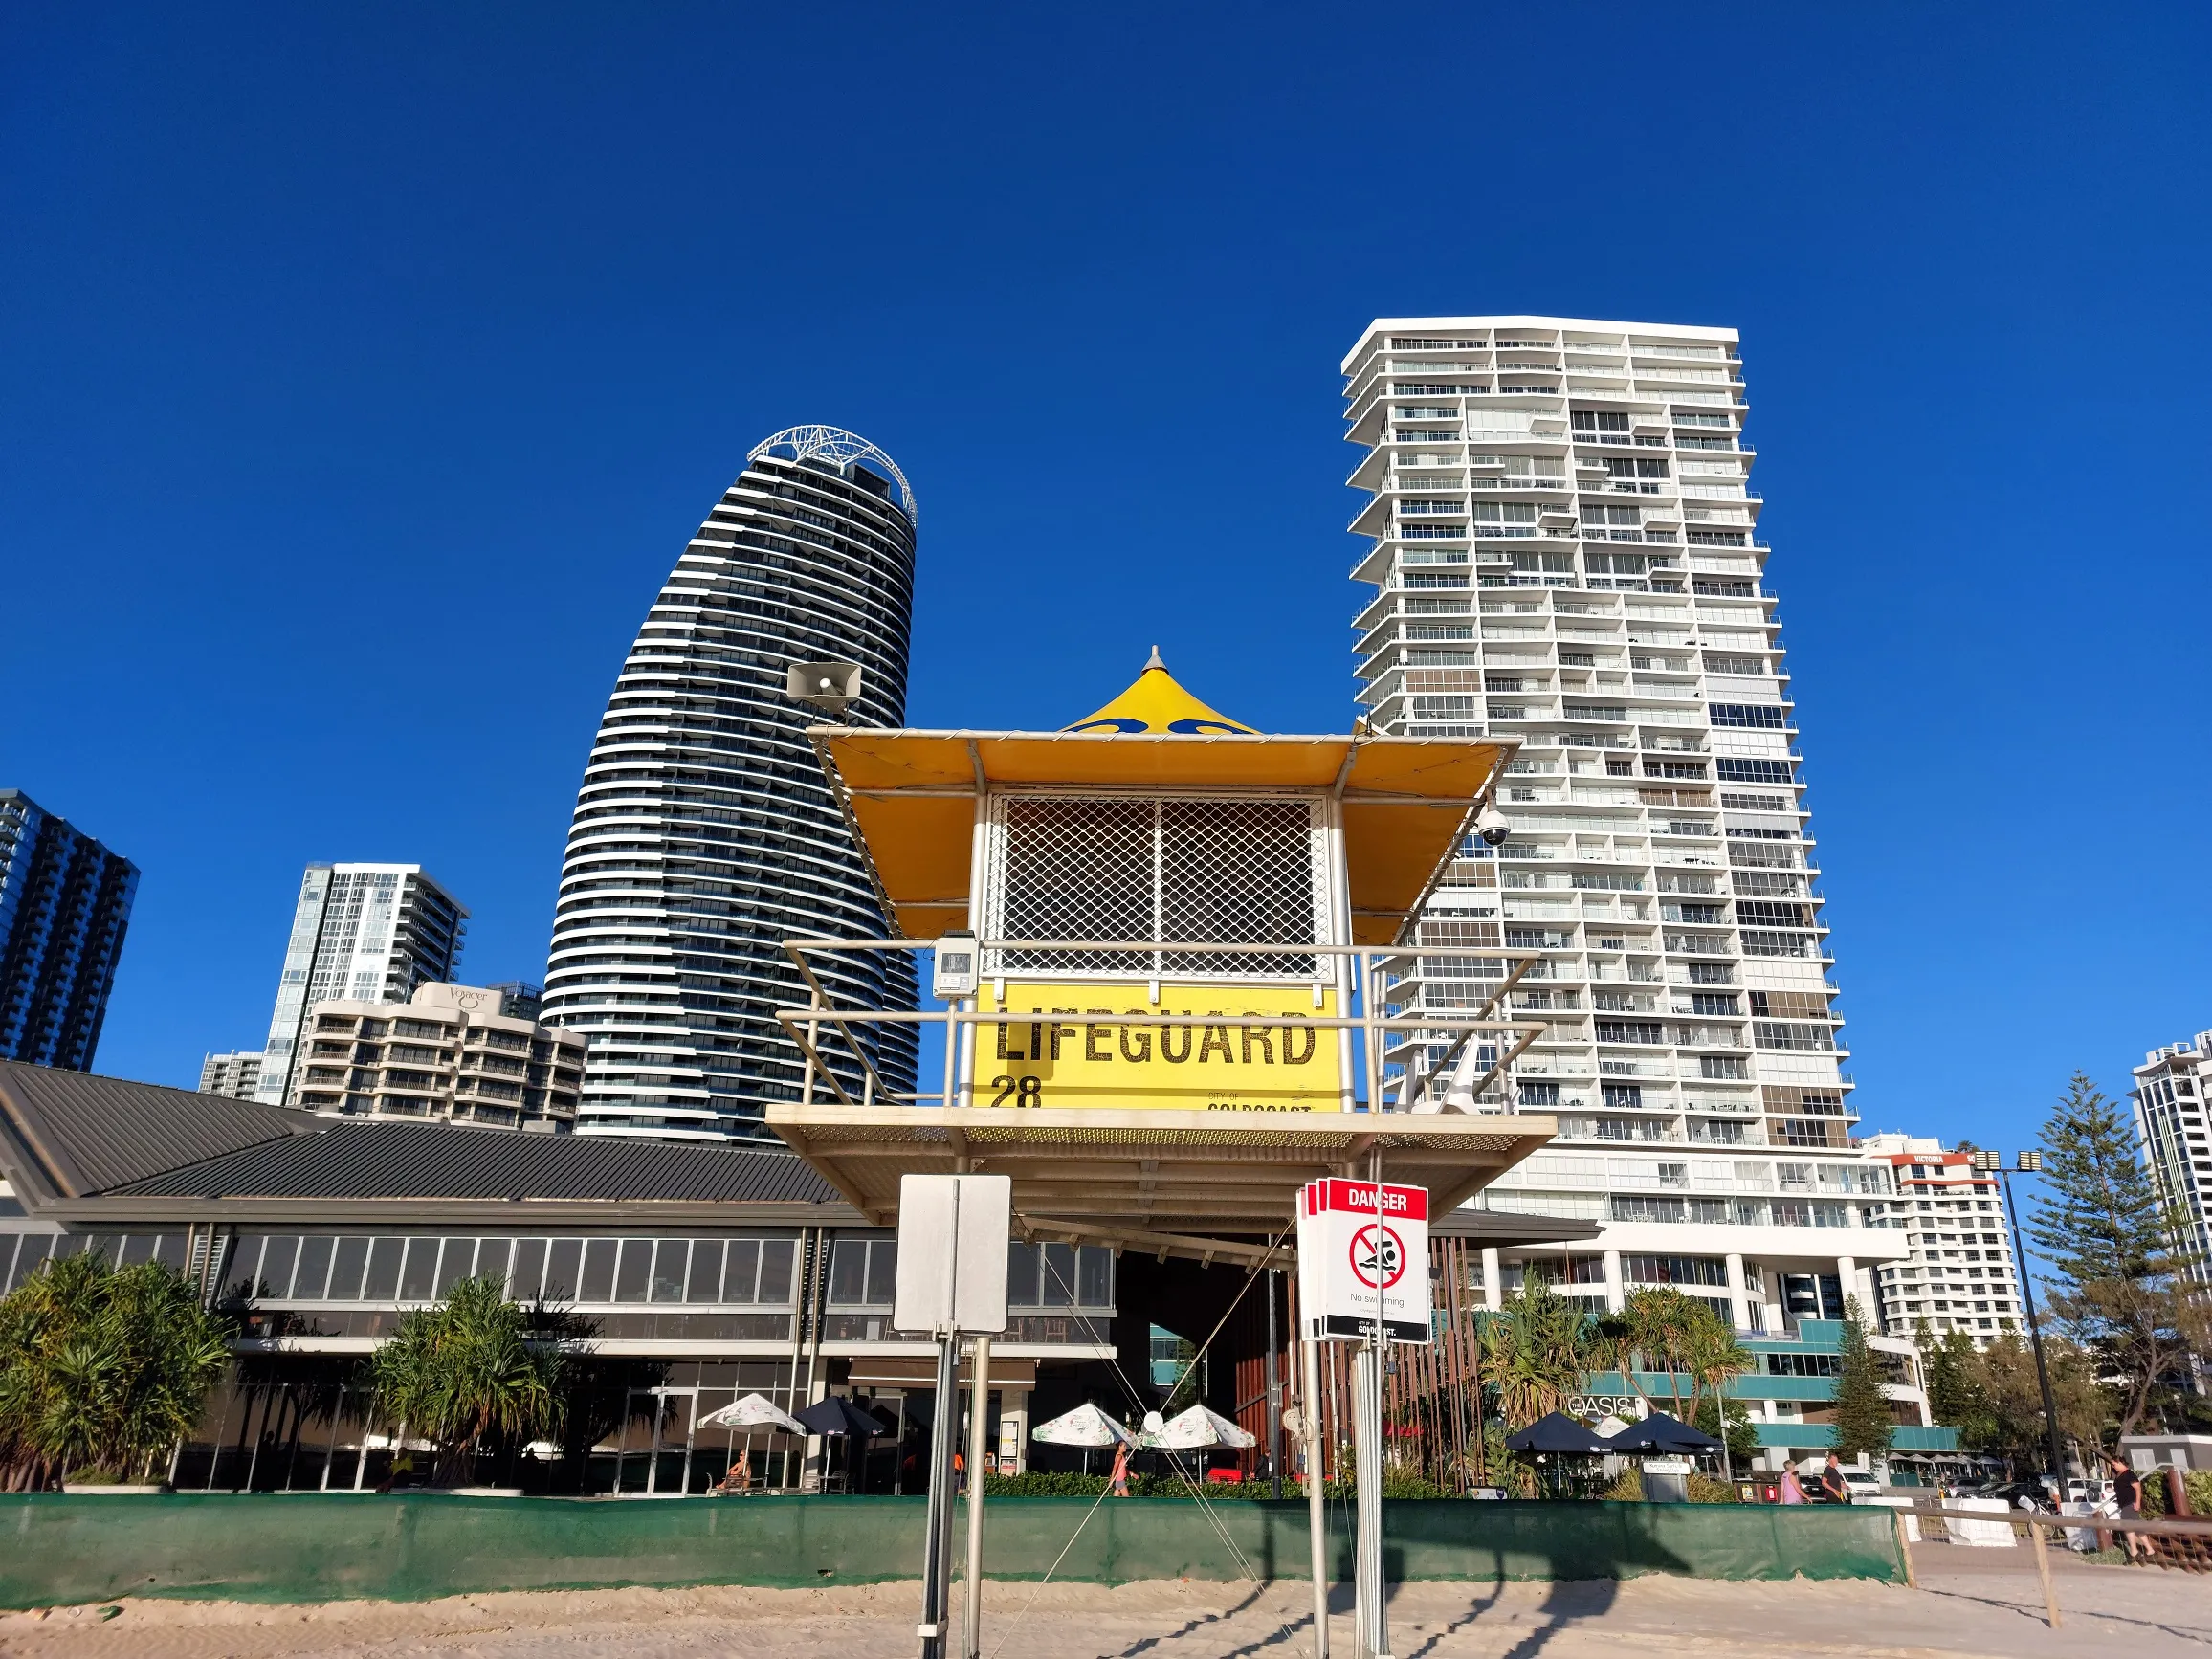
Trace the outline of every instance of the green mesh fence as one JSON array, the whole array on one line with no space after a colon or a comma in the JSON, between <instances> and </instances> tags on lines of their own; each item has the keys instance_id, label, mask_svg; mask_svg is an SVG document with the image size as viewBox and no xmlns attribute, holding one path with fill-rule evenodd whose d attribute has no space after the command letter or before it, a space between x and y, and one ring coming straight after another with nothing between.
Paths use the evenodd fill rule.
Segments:
<instances>
[{"instance_id":1,"label":"green mesh fence","mask_svg":"<svg viewBox=\"0 0 2212 1659\"><path fill-rule=\"evenodd\" d=\"M809 1497L651 1500L497 1499L432 1494L342 1494L101 1496L0 1495L0 1607L22 1608L137 1595L279 1602L360 1599L416 1600L464 1592L631 1585L820 1585L918 1578L924 1509L920 1498ZM1385 1505L1385 1570L1394 1580L1609 1579L1662 1572L1712 1579L1864 1578L1903 1581L1892 1512L1870 1508L1392 1500ZM1304 1505L1240 1501L1212 1507L1221 1531L1194 1502L1002 1498L986 1510L986 1574L1002 1580L1041 1579L1081 1522L1083 1528L1055 1577L1105 1584L1155 1579L1237 1580L1249 1566L1264 1578L1303 1578L1308 1558ZM1351 1576L1349 1522L1333 1514L1331 1546L1338 1580Z\"/></svg>"}]
</instances>

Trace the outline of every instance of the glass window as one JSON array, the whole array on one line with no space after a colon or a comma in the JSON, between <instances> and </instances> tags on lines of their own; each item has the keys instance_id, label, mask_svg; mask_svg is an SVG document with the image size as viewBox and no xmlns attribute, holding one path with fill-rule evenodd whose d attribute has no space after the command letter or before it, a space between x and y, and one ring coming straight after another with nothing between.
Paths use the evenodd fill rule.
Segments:
<instances>
[{"instance_id":1,"label":"glass window","mask_svg":"<svg viewBox=\"0 0 2212 1659\"><path fill-rule=\"evenodd\" d=\"M153 1235L142 1234L128 1234L122 1238L119 1266L136 1266L150 1259L155 1239Z\"/></svg>"},{"instance_id":2,"label":"glass window","mask_svg":"<svg viewBox=\"0 0 2212 1659\"><path fill-rule=\"evenodd\" d=\"M1073 1304L1075 1280L1075 1247L1062 1243L1048 1243L1041 1247L1041 1305L1051 1307L1067 1307Z\"/></svg>"},{"instance_id":3,"label":"glass window","mask_svg":"<svg viewBox=\"0 0 2212 1659\"><path fill-rule=\"evenodd\" d=\"M435 1294L441 1297L447 1294L456 1281L473 1273L477 1241L472 1237L446 1238L435 1283Z\"/></svg>"},{"instance_id":4,"label":"glass window","mask_svg":"<svg viewBox=\"0 0 2212 1659\"><path fill-rule=\"evenodd\" d=\"M727 1262L721 1297L725 1303L751 1304L757 1299L757 1285L762 1246L759 1240L733 1240L727 1244Z\"/></svg>"},{"instance_id":5,"label":"glass window","mask_svg":"<svg viewBox=\"0 0 2212 1659\"><path fill-rule=\"evenodd\" d=\"M1010 1307L1031 1307L1039 1305L1039 1277L1035 1246L1017 1240L1008 1240L1007 1297Z\"/></svg>"},{"instance_id":6,"label":"glass window","mask_svg":"<svg viewBox=\"0 0 2212 1659\"><path fill-rule=\"evenodd\" d=\"M370 1240L363 1236L342 1236L335 1241L330 1276L329 1298L335 1301L352 1301L361 1299L364 1274L368 1259Z\"/></svg>"},{"instance_id":7,"label":"glass window","mask_svg":"<svg viewBox=\"0 0 2212 1659\"><path fill-rule=\"evenodd\" d=\"M830 1299L832 1304L859 1306L865 1304L868 1241L863 1238L840 1238L835 1241L831 1260Z\"/></svg>"},{"instance_id":8,"label":"glass window","mask_svg":"<svg viewBox=\"0 0 2212 1659\"><path fill-rule=\"evenodd\" d=\"M151 1259L182 1273L187 1265L186 1240L182 1234L163 1234L156 1237ZM4 1269L0 1269L0 1282L4 1282L5 1276Z\"/></svg>"},{"instance_id":9,"label":"glass window","mask_svg":"<svg viewBox=\"0 0 2212 1659\"><path fill-rule=\"evenodd\" d=\"M372 1302L388 1302L396 1299L400 1281L401 1262L408 1240L399 1237L384 1236L375 1239L369 1255L362 1299Z\"/></svg>"},{"instance_id":10,"label":"glass window","mask_svg":"<svg viewBox=\"0 0 2212 1659\"><path fill-rule=\"evenodd\" d=\"M294 1299L323 1299L331 1270L333 1239L326 1235L314 1235L301 1239L297 1271L292 1294Z\"/></svg>"},{"instance_id":11,"label":"glass window","mask_svg":"<svg viewBox=\"0 0 2212 1659\"><path fill-rule=\"evenodd\" d=\"M507 1283L513 1242L510 1238L500 1237L479 1239L475 1271L476 1277L488 1277L498 1286L503 1288Z\"/></svg>"},{"instance_id":12,"label":"glass window","mask_svg":"<svg viewBox=\"0 0 2212 1659\"><path fill-rule=\"evenodd\" d=\"M686 1300L695 1303L711 1303L720 1299L724 1256L724 1241L718 1239L692 1240L690 1271Z\"/></svg>"},{"instance_id":13,"label":"glass window","mask_svg":"<svg viewBox=\"0 0 2212 1659\"><path fill-rule=\"evenodd\" d=\"M582 1257L584 1240L570 1238L553 1240L548 1243L542 1293L543 1298L548 1301L565 1302L578 1299L582 1284Z\"/></svg>"},{"instance_id":14,"label":"glass window","mask_svg":"<svg viewBox=\"0 0 2212 1659\"><path fill-rule=\"evenodd\" d=\"M224 1288L249 1295L258 1281L260 1261L267 1236L256 1233L241 1233L234 1238L223 1281ZM73 1254L85 1244L82 1238L64 1234L56 1238L55 1257Z\"/></svg>"},{"instance_id":15,"label":"glass window","mask_svg":"<svg viewBox=\"0 0 2212 1659\"><path fill-rule=\"evenodd\" d=\"M290 1297L299 1239L295 1235L279 1235L268 1239L257 1281L256 1294L275 1299Z\"/></svg>"},{"instance_id":16,"label":"glass window","mask_svg":"<svg viewBox=\"0 0 2212 1659\"><path fill-rule=\"evenodd\" d=\"M757 1299L762 1306L789 1307L793 1298L795 1240L764 1240L761 1246L761 1262Z\"/></svg>"},{"instance_id":17,"label":"glass window","mask_svg":"<svg viewBox=\"0 0 2212 1659\"><path fill-rule=\"evenodd\" d=\"M586 1241L582 1272L578 1287L577 1300L588 1303L605 1303L613 1300L615 1261L620 1240L596 1238Z\"/></svg>"},{"instance_id":18,"label":"glass window","mask_svg":"<svg viewBox=\"0 0 2212 1659\"><path fill-rule=\"evenodd\" d=\"M403 1301L426 1301L431 1298L436 1282L436 1269L442 1239L435 1236L418 1236L403 1241L406 1247L405 1260L400 1278L399 1299Z\"/></svg>"},{"instance_id":19,"label":"glass window","mask_svg":"<svg viewBox=\"0 0 2212 1659\"><path fill-rule=\"evenodd\" d=\"M1078 1252L1078 1303L1085 1307L1107 1307L1113 1304L1112 1276L1112 1250L1099 1247L1082 1247Z\"/></svg>"},{"instance_id":20,"label":"glass window","mask_svg":"<svg viewBox=\"0 0 2212 1659\"><path fill-rule=\"evenodd\" d=\"M547 1240L525 1237L516 1242L509 1282L509 1295L518 1301L533 1302L540 1298L544 1278Z\"/></svg>"},{"instance_id":21,"label":"glass window","mask_svg":"<svg viewBox=\"0 0 2212 1659\"><path fill-rule=\"evenodd\" d=\"M653 1265L650 1299L655 1302L675 1302L683 1300L691 1241L687 1239L661 1239L652 1244ZM647 1241L633 1241L633 1246L643 1246Z\"/></svg>"},{"instance_id":22,"label":"glass window","mask_svg":"<svg viewBox=\"0 0 2212 1659\"><path fill-rule=\"evenodd\" d=\"M613 1295L616 1302L642 1302L646 1300L651 1275L654 1241L648 1239L629 1239L623 1241Z\"/></svg>"},{"instance_id":23,"label":"glass window","mask_svg":"<svg viewBox=\"0 0 2212 1659\"><path fill-rule=\"evenodd\" d=\"M870 1241L866 1300L870 1306L888 1306L894 1303L896 1272L896 1242L895 1238Z\"/></svg>"}]
</instances>

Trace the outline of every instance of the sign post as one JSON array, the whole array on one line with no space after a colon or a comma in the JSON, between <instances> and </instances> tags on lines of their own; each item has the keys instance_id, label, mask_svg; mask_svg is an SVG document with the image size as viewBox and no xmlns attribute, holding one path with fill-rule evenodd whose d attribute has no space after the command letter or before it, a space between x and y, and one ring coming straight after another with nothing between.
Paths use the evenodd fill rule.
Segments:
<instances>
[{"instance_id":1,"label":"sign post","mask_svg":"<svg viewBox=\"0 0 2212 1659\"><path fill-rule=\"evenodd\" d=\"M930 1332L940 1342L928 1490L922 1616L918 1627L922 1659L948 1659L951 1526L956 1495L953 1463L958 1436L959 1349L963 1333L983 1338L1006 1329L1006 1245L1010 1228L1010 1179L1003 1176L908 1176L901 1177L894 1325L898 1330ZM965 1648L980 1637L980 1510L983 1485L980 1466L970 1470L970 1575ZM972 1408L979 1420L984 1411L984 1376L988 1343L980 1340Z\"/></svg>"},{"instance_id":2,"label":"sign post","mask_svg":"<svg viewBox=\"0 0 2212 1659\"><path fill-rule=\"evenodd\" d=\"M1354 1357L1354 1456L1358 1507L1356 1552L1356 1620L1360 1659L1389 1659L1382 1522L1382 1398L1388 1343L1427 1343L1431 1337L1427 1238L1428 1194L1423 1187L1332 1178L1311 1183L1301 1191L1298 1209L1301 1336L1311 1341L1336 1339L1360 1343Z\"/></svg>"},{"instance_id":3,"label":"sign post","mask_svg":"<svg viewBox=\"0 0 2212 1659\"><path fill-rule=\"evenodd\" d=\"M1318 1340L1307 1334L1299 1338L1303 1401L1300 1425L1303 1430L1315 1627L1315 1659L1328 1659L1328 1550L1324 1489L1324 1460L1321 1437L1324 1415L1320 1406ZM1305 1293L1301 1285L1301 1307Z\"/></svg>"}]
</instances>

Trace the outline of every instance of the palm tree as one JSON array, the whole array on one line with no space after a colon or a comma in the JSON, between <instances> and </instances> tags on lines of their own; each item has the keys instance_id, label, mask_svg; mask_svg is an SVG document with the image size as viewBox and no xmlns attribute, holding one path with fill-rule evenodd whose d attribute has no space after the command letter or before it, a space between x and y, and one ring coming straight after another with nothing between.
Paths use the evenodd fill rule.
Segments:
<instances>
[{"instance_id":1,"label":"palm tree","mask_svg":"<svg viewBox=\"0 0 2212 1659\"><path fill-rule=\"evenodd\" d=\"M1669 1286L1635 1291L1626 1297L1621 1314L1601 1323L1597 1341L1606 1362L1621 1372L1628 1384L1654 1410L1659 1402L1645 1382L1646 1374L1666 1377L1668 1409L1677 1419L1693 1425L1707 1390L1723 1399L1728 1382L1752 1365L1752 1357L1709 1304ZM1723 1433L1723 1468L1733 1471ZM1683 1382L1690 1385L1685 1409ZM1725 1404L1719 1418L1725 1429Z\"/></svg>"},{"instance_id":2,"label":"palm tree","mask_svg":"<svg viewBox=\"0 0 2212 1659\"><path fill-rule=\"evenodd\" d=\"M1558 1295L1544 1281L1533 1280L1502 1304L1498 1311L1484 1317L1481 1324L1482 1364L1498 1391L1500 1412L1511 1429L1524 1427L1550 1412L1563 1410L1570 1398L1581 1391L1584 1361L1585 1314L1577 1301Z\"/></svg>"},{"instance_id":3,"label":"palm tree","mask_svg":"<svg viewBox=\"0 0 2212 1659\"><path fill-rule=\"evenodd\" d=\"M1596 1342L1605 1361L1620 1371L1627 1384L1652 1409L1659 1409L1659 1399L1644 1381L1648 1375L1665 1377L1670 1413L1682 1418L1680 1371L1684 1351L1698 1317L1712 1318L1711 1311L1670 1287L1638 1290L1627 1294L1621 1313L1601 1322Z\"/></svg>"},{"instance_id":4,"label":"palm tree","mask_svg":"<svg viewBox=\"0 0 2212 1659\"><path fill-rule=\"evenodd\" d=\"M1753 1367L1754 1358L1737 1338L1733 1328L1708 1308L1704 1308L1704 1318L1692 1321L1679 1357L1692 1383L1690 1423L1697 1423L1702 1394L1709 1389L1716 1400L1716 1431L1720 1440L1724 1477L1733 1480L1733 1455L1728 1444L1728 1414L1727 1386L1735 1377Z\"/></svg>"},{"instance_id":5,"label":"palm tree","mask_svg":"<svg viewBox=\"0 0 2212 1659\"><path fill-rule=\"evenodd\" d=\"M457 1280L437 1305L404 1316L395 1336L373 1356L374 1407L384 1419L430 1440L437 1449L436 1480L453 1485L488 1433L524 1440L560 1432L569 1363L553 1329L538 1313L507 1299L498 1277Z\"/></svg>"},{"instance_id":6,"label":"palm tree","mask_svg":"<svg viewBox=\"0 0 2212 1659\"><path fill-rule=\"evenodd\" d=\"M116 1478L145 1473L198 1424L210 1392L229 1365L229 1327L204 1306L188 1281L168 1267L149 1262L116 1271L95 1252L49 1261L0 1305L0 1485L42 1484L71 1471L99 1472Z\"/></svg>"}]
</instances>

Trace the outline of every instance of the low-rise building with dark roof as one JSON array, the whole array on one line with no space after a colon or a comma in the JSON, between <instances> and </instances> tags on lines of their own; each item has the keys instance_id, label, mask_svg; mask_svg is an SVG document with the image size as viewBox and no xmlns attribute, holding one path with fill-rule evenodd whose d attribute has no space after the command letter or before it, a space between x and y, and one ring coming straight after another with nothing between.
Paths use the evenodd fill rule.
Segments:
<instances>
[{"instance_id":1,"label":"low-rise building with dark roof","mask_svg":"<svg viewBox=\"0 0 2212 1659\"><path fill-rule=\"evenodd\" d=\"M410 1311L431 1305L463 1276L493 1274L516 1300L542 1303L579 1330L578 1378L560 1440L507 1448L478 1466L478 1479L544 1493L698 1493L743 1467L754 1487L827 1486L879 1493L917 1490L932 1412L935 1343L903 1338L890 1323L897 1245L791 1153L760 1147L525 1134L453 1124L365 1120L0 1061L0 1294L19 1285L51 1257L96 1250L113 1263L166 1262L237 1320L235 1374L173 1461L173 1483L188 1490L364 1490L387 1485L407 1449L394 1427L370 1420L365 1360ZM1295 1330L1285 1273L1268 1273L1258 1294L1243 1267L1018 1237L1009 1241L1009 1330L994 1343L988 1412L1000 1467L1029 1467L1028 1425L1091 1400L1123 1417L1161 1404L1148 1368L1155 1325L1195 1342L1216 1335L1202 1388L1212 1408L1262 1427L1267 1334ZM789 1412L838 1393L886 1424L878 1441L805 1441L707 1426L703 1418L756 1390ZM1582 1238L1588 1224L1463 1209L1437 1224L1464 1258L1548 1228Z\"/></svg>"},{"instance_id":2,"label":"low-rise building with dark roof","mask_svg":"<svg viewBox=\"0 0 2212 1659\"><path fill-rule=\"evenodd\" d=\"M540 1493L700 1493L745 1462L756 1487L827 1483L880 1493L911 1488L934 1369L934 1344L902 1339L889 1325L896 1238L870 1226L795 1156L764 1148L531 1135L453 1125L334 1119L261 1103L0 1062L0 1294L21 1283L51 1256L96 1250L117 1264L166 1261L238 1318L237 1373L174 1462L178 1487L207 1490L365 1489L387 1483L400 1449L389 1427L369 1421L363 1361L410 1310L431 1304L463 1275L496 1273L515 1299L556 1305L590 1330L562 1442L508 1449L480 1477ZM1031 1393L1075 1405L1117 1357L1115 1262L1107 1250L1013 1241L1015 1308L994 1359L992 1399L1003 1456L1024 1459ZM888 1432L864 1448L702 1427L699 1419L755 1390L794 1411L834 1391L874 1411Z\"/></svg>"}]
</instances>

